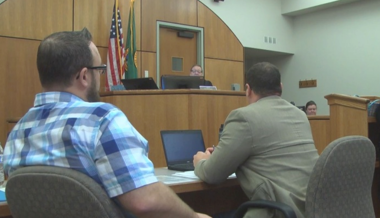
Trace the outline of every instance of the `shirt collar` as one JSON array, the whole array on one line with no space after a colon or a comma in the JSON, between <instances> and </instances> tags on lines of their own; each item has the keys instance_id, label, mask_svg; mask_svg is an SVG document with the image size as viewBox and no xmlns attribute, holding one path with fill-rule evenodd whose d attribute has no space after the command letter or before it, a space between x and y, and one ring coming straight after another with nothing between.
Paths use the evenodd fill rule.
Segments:
<instances>
[{"instance_id":1,"label":"shirt collar","mask_svg":"<svg viewBox=\"0 0 380 218\"><path fill-rule=\"evenodd\" d=\"M37 107L45 104L63 102L68 102L79 101L83 101L82 99L77 96L67 92L45 92L41 93L38 93L35 98L34 105L34 107Z\"/></svg>"},{"instance_id":2,"label":"shirt collar","mask_svg":"<svg viewBox=\"0 0 380 218\"><path fill-rule=\"evenodd\" d=\"M271 95L269 96L263 97L258 100L257 102L260 101L268 100L273 99L281 99L281 96L275 95Z\"/></svg>"}]
</instances>

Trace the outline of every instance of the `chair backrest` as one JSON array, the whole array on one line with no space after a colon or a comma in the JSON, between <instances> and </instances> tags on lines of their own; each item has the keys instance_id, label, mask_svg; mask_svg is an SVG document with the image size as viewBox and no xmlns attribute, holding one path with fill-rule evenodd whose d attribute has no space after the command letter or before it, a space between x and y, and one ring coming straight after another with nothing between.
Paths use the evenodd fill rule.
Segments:
<instances>
[{"instance_id":1,"label":"chair backrest","mask_svg":"<svg viewBox=\"0 0 380 218\"><path fill-rule=\"evenodd\" d=\"M119 218L123 217L121 210L108 196L101 186L88 176L75 170L64 168L48 166L29 166L18 169L12 173L8 180L6 187L6 196L9 207L14 218L39 218L43 217L66 218L70 217L81 218Z\"/></svg>"},{"instance_id":2,"label":"chair backrest","mask_svg":"<svg viewBox=\"0 0 380 218\"><path fill-rule=\"evenodd\" d=\"M374 144L368 138L361 136L347 136L336 140L330 143L324 150L320 156L314 168L309 181L306 197L306 218L317 218L321 217L328 218L335 218L339 217L352 218L375 218L371 194L371 190L373 179L376 157Z\"/></svg>"}]
</instances>

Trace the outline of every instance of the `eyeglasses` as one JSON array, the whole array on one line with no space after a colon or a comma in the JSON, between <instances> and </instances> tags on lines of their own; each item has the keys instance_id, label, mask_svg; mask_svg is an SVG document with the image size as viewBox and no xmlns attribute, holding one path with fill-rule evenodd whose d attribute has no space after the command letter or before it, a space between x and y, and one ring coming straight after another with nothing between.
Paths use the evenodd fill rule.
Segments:
<instances>
[{"instance_id":1,"label":"eyeglasses","mask_svg":"<svg viewBox=\"0 0 380 218\"><path fill-rule=\"evenodd\" d=\"M92 70L100 70L100 74L104 74L106 72L107 66L108 65L104 64L99 66L94 66L86 67L87 69Z\"/></svg>"},{"instance_id":2,"label":"eyeglasses","mask_svg":"<svg viewBox=\"0 0 380 218\"><path fill-rule=\"evenodd\" d=\"M190 71L196 73L197 72L198 73L202 73L202 71L200 70L192 70Z\"/></svg>"},{"instance_id":3,"label":"eyeglasses","mask_svg":"<svg viewBox=\"0 0 380 218\"><path fill-rule=\"evenodd\" d=\"M104 64L99 66L95 66L85 67L89 70L99 70L100 74L104 74L106 72L107 66L108 65ZM79 79L80 74L78 72L78 76L77 74L76 79Z\"/></svg>"}]
</instances>

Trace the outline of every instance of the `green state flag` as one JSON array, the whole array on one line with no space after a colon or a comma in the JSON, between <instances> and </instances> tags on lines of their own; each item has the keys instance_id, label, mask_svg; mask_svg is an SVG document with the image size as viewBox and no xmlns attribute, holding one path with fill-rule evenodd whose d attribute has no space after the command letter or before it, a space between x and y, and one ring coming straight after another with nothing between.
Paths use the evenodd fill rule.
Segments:
<instances>
[{"instance_id":1,"label":"green state flag","mask_svg":"<svg viewBox=\"0 0 380 218\"><path fill-rule=\"evenodd\" d=\"M129 20L127 33L126 54L126 60L125 65L126 63L125 72L125 77L126 79L130 79L137 78L137 63L136 42L135 21L134 8L134 4L135 0L131 0L130 5Z\"/></svg>"}]
</instances>

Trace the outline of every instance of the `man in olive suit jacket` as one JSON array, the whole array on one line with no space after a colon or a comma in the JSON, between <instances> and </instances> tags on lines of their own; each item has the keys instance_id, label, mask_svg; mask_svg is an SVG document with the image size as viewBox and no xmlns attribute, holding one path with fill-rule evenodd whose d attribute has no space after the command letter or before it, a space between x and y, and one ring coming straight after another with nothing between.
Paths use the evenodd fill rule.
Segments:
<instances>
[{"instance_id":1,"label":"man in olive suit jacket","mask_svg":"<svg viewBox=\"0 0 380 218\"><path fill-rule=\"evenodd\" d=\"M215 184L223 182L231 174L235 172L245 194L252 200L270 200L285 203L294 209L298 218L303 218L305 213L305 199L307 186L311 172L319 156L315 147L309 122L305 114L299 109L280 97L282 93L282 87L280 74L277 68L269 63L257 63L246 73L246 95L250 105L232 111L226 119L223 132L218 145L215 149L209 148L204 152L198 152L194 157L195 174L202 180L208 183ZM244 217L268 218L275 217L281 217L280 212L268 209L250 209Z\"/></svg>"}]
</instances>

